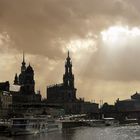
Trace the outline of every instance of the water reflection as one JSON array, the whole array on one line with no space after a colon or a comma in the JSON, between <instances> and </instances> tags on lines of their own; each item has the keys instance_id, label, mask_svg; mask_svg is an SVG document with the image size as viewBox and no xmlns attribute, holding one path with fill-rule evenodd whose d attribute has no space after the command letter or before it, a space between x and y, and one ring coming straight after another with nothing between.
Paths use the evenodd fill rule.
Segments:
<instances>
[{"instance_id":1,"label":"water reflection","mask_svg":"<svg viewBox=\"0 0 140 140\"><path fill-rule=\"evenodd\" d=\"M8 138L4 137L0 137L0 140L140 140L140 126L123 126L119 127L101 127L103 128L84 127L73 129L66 129L62 131L58 131L49 133L33 135L24 136L20 136Z\"/></svg>"}]
</instances>

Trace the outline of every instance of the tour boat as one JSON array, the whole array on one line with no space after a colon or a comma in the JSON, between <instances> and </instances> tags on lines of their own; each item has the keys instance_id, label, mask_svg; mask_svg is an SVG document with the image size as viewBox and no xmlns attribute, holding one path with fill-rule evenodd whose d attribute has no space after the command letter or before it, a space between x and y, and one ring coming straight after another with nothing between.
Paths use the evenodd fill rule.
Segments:
<instances>
[{"instance_id":1,"label":"tour boat","mask_svg":"<svg viewBox=\"0 0 140 140\"><path fill-rule=\"evenodd\" d=\"M12 118L11 120L11 124L9 128L9 135L21 135L32 134L43 133L56 130L60 130L62 127L61 123L51 119L51 120L46 117L26 117L22 118Z\"/></svg>"},{"instance_id":2,"label":"tour boat","mask_svg":"<svg viewBox=\"0 0 140 140\"><path fill-rule=\"evenodd\" d=\"M87 121L87 124L92 127L96 127L109 126L118 126L119 125L119 121L118 121L113 118L104 118L100 120L93 120Z\"/></svg>"},{"instance_id":3,"label":"tour boat","mask_svg":"<svg viewBox=\"0 0 140 140\"><path fill-rule=\"evenodd\" d=\"M88 125L92 127L100 127L105 126L104 120L88 120L90 121L86 121L87 125Z\"/></svg>"}]
</instances>

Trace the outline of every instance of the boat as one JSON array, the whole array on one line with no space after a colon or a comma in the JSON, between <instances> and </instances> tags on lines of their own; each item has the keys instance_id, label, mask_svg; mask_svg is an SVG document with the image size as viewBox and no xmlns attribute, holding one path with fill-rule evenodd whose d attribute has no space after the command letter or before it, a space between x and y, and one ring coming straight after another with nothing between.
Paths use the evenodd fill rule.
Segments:
<instances>
[{"instance_id":1,"label":"boat","mask_svg":"<svg viewBox=\"0 0 140 140\"><path fill-rule=\"evenodd\" d=\"M113 118L103 118L105 125L106 126L118 126L119 125L119 121Z\"/></svg>"},{"instance_id":2,"label":"boat","mask_svg":"<svg viewBox=\"0 0 140 140\"><path fill-rule=\"evenodd\" d=\"M61 130L62 126L60 123L61 122L56 122L55 120L51 119L47 116L48 117L44 116L39 116L35 117L31 117L17 118L11 118L11 124L10 124L8 129L9 135L13 136L18 135L24 135L33 134L44 133L57 130Z\"/></svg>"},{"instance_id":3,"label":"boat","mask_svg":"<svg viewBox=\"0 0 140 140\"><path fill-rule=\"evenodd\" d=\"M7 135L9 131L8 132L9 125L10 127L10 122L7 120L0 120L0 135Z\"/></svg>"},{"instance_id":4,"label":"boat","mask_svg":"<svg viewBox=\"0 0 140 140\"><path fill-rule=\"evenodd\" d=\"M62 122L58 120L53 119L51 116L48 116L47 121L47 132L55 131L63 129L62 128Z\"/></svg>"},{"instance_id":5,"label":"boat","mask_svg":"<svg viewBox=\"0 0 140 140\"><path fill-rule=\"evenodd\" d=\"M87 120L89 121L84 121L86 122L88 126L93 127L100 127L105 126L105 124L104 120Z\"/></svg>"},{"instance_id":6,"label":"boat","mask_svg":"<svg viewBox=\"0 0 140 140\"><path fill-rule=\"evenodd\" d=\"M87 121L86 119L86 123L90 126L93 127L99 127L112 126L118 126L119 125L119 121L118 121L113 118L104 118L100 120L89 120Z\"/></svg>"},{"instance_id":7,"label":"boat","mask_svg":"<svg viewBox=\"0 0 140 140\"><path fill-rule=\"evenodd\" d=\"M38 133L47 131L47 124L45 120L41 118L12 118L11 121L11 126L9 127L9 131L11 135L19 135L32 134L36 134Z\"/></svg>"}]
</instances>

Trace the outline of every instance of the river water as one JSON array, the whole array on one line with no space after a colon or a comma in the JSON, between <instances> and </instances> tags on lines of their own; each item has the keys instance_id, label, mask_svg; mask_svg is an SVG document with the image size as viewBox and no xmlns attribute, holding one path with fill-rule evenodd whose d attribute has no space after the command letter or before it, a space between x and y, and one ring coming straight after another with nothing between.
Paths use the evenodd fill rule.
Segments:
<instances>
[{"instance_id":1,"label":"river water","mask_svg":"<svg viewBox=\"0 0 140 140\"><path fill-rule=\"evenodd\" d=\"M140 140L140 126L122 126L120 127L102 127L98 128L92 127L81 127L73 129L69 129L60 131L51 132L43 134L29 135L24 136L8 137L0 137L0 140Z\"/></svg>"}]
</instances>

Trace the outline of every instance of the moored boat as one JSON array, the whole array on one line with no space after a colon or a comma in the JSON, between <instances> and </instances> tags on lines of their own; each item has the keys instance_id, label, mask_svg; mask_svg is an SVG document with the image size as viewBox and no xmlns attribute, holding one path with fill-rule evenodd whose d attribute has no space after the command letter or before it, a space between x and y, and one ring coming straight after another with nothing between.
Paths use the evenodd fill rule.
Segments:
<instances>
[{"instance_id":1,"label":"moored boat","mask_svg":"<svg viewBox=\"0 0 140 140\"><path fill-rule=\"evenodd\" d=\"M11 124L9 128L9 133L12 135L19 135L32 134L36 134L42 132L47 132L47 123L46 119L42 118L34 118L30 117L27 117L23 118L11 118Z\"/></svg>"},{"instance_id":2,"label":"moored boat","mask_svg":"<svg viewBox=\"0 0 140 140\"><path fill-rule=\"evenodd\" d=\"M105 125L106 126L118 126L119 125L119 121L113 118L103 118Z\"/></svg>"},{"instance_id":3,"label":"moored boat","mask_svg":"<svg viewBox=\"0 0 140 140\"><path fill-rule=\"evenodd\" d=\"M86 122L89 126L94 127L101 127L104 126L102 127L109 126L118 126L119 125L119 121L118 121L113 118L104 118L100 120L89 120L87 121L86 119Z\"/></svg>"},{"instance_id":4,"label":"moored boat","mask_svg":"<svg viewBox=\"0 0 140 140\"><path fill-rule=\"evenodd\" d=\"M50 131L59 130L62 128L60 122L56 122L55 120L51 119L47 116L35 116L37 117L32 117L16 118L11 118L11 122L8 128L8 134L11 135L25 135L32 134L45 133Z\"/></svg>"}]
</instances>

